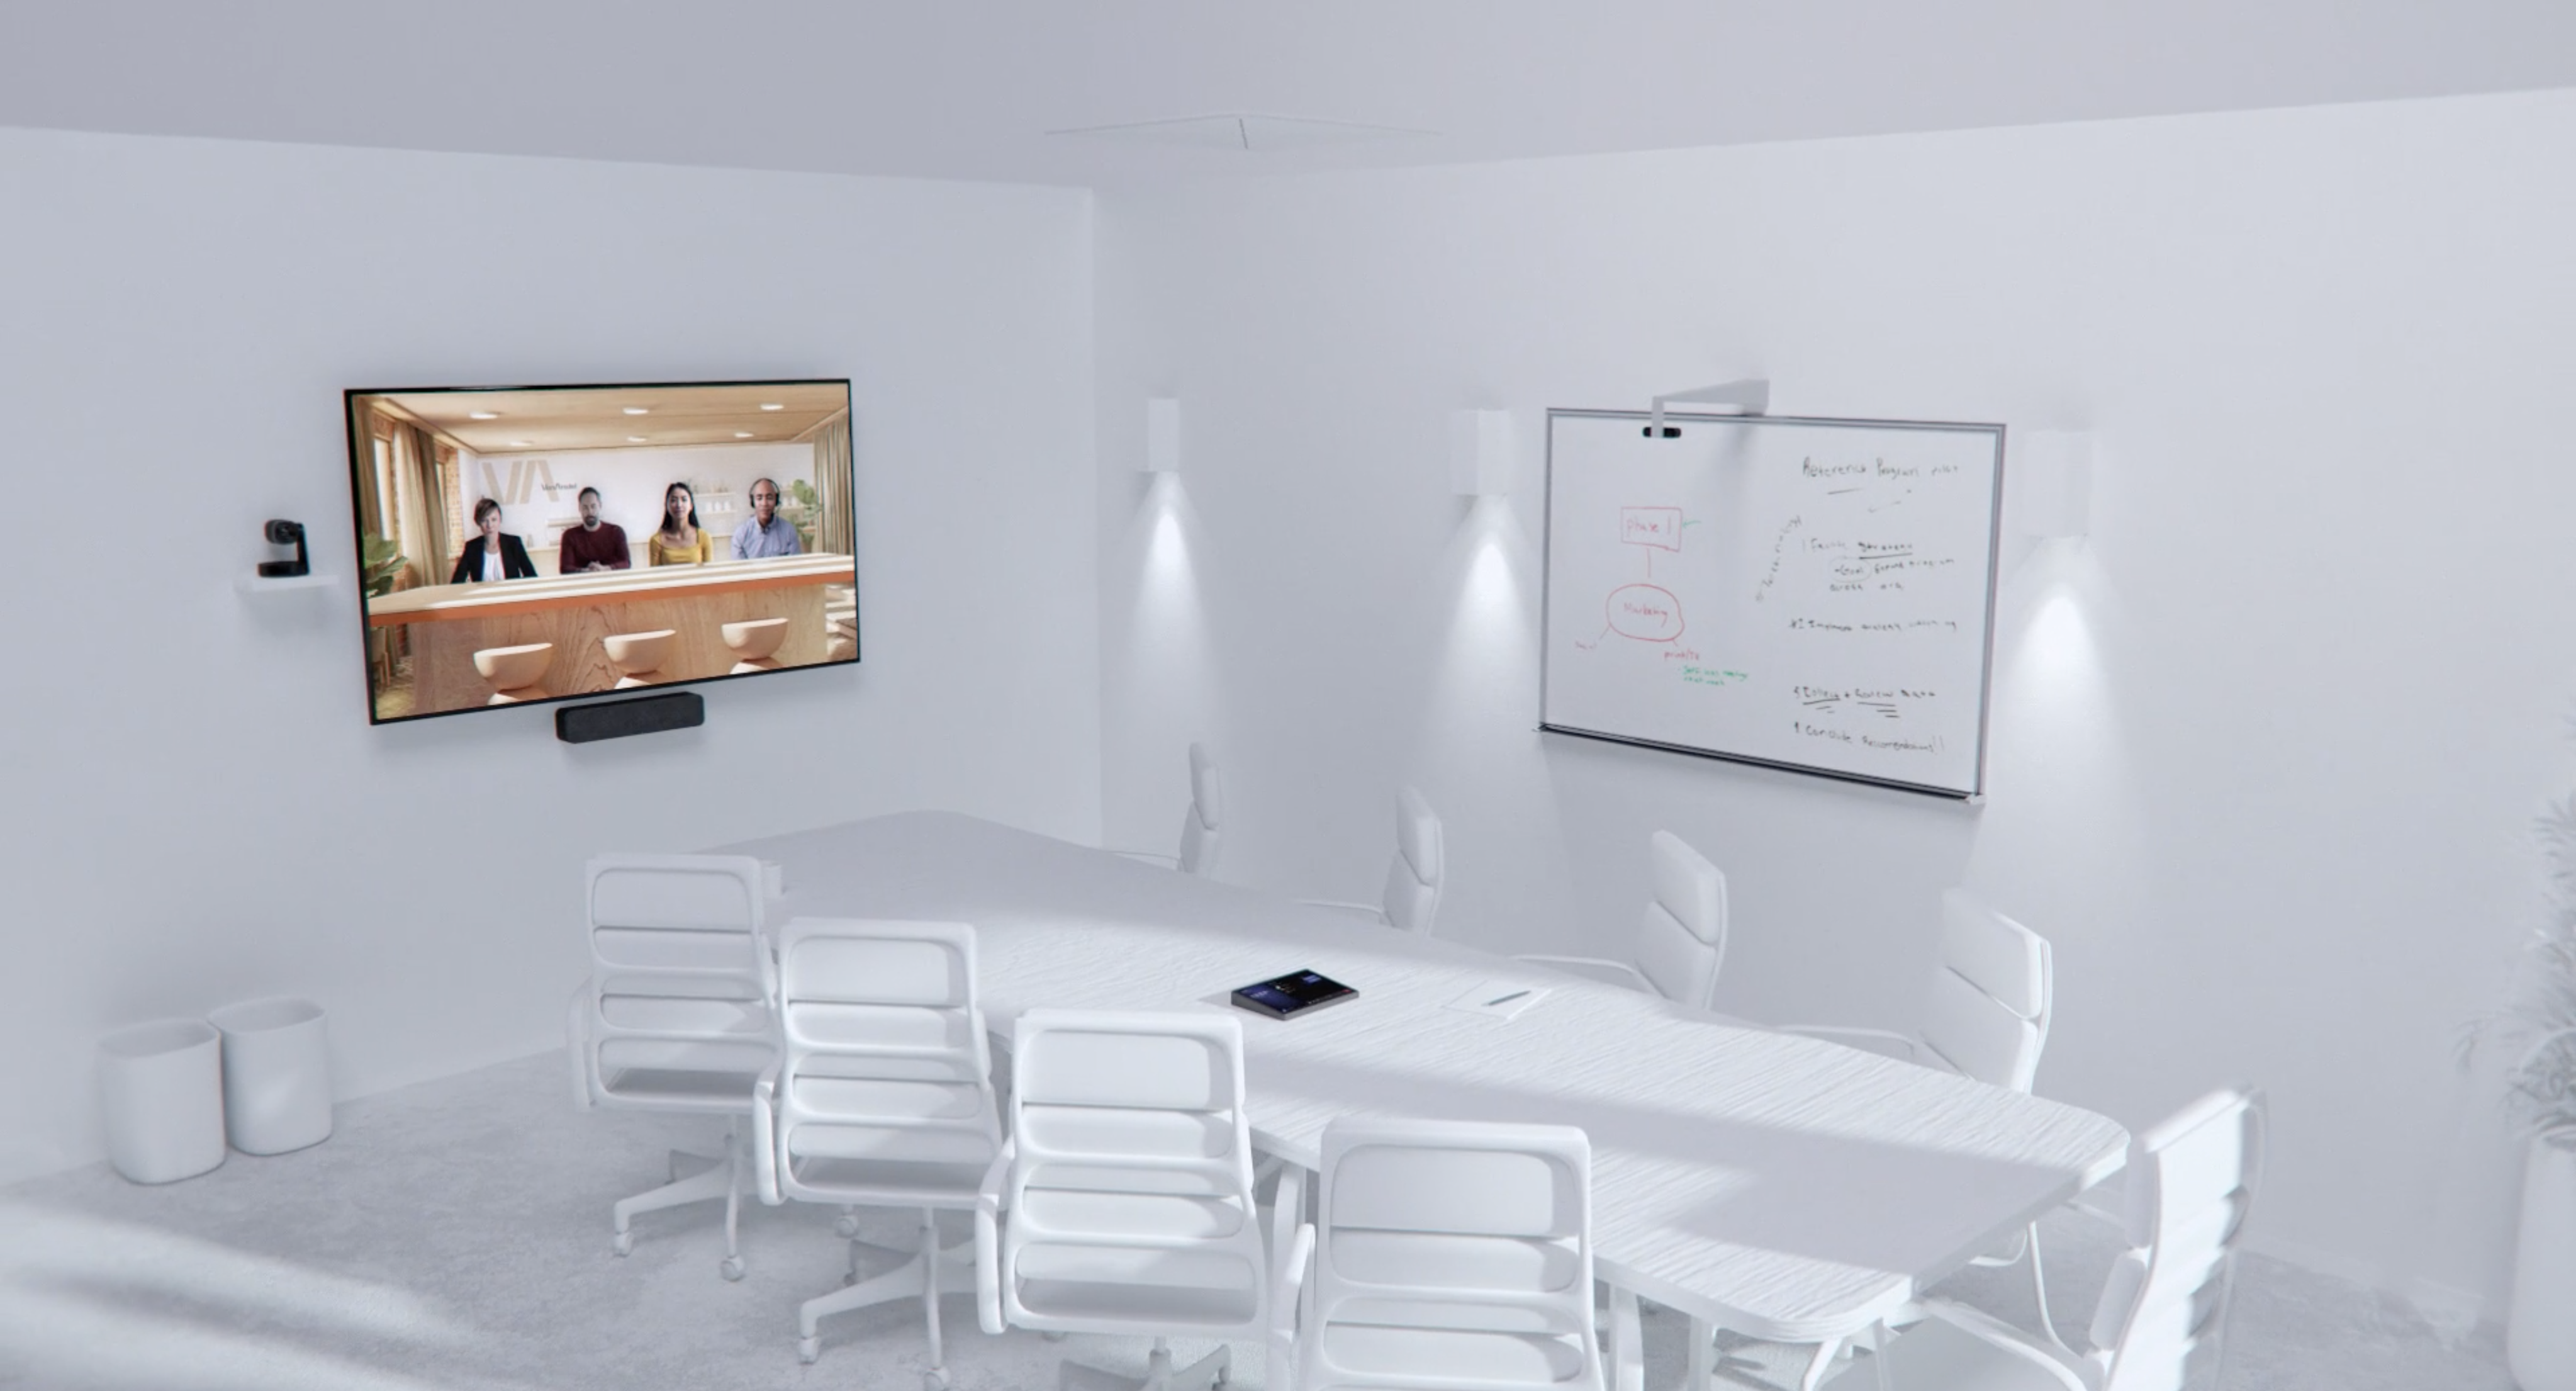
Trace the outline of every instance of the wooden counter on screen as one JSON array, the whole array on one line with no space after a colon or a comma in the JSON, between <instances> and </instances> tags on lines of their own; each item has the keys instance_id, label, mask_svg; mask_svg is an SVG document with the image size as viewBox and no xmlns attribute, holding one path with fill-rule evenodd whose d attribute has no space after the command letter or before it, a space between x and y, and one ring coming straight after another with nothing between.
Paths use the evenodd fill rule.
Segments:
<instances>
[{"instance_id":1,"label":"wooden counter on screen","mask_svg":"<svg viewBox=\"0 0 2576 1391\"><path fill-rule=\"evenodd\" d=\"M484 705L494 690L473 665L478 650L543 642L555 644L537 698L613 690L620 676L601 644L606 636L669 629L677 632L674 651L651 680L678 681L725 675L737 660L721 639L721 625L750 619L787 618L789 634L772 659L783 668L817 664L827 655L826 586L855 584L852 557L828 554L413 588L372 599L366 607L370 627L408 627L416 714Z\"/></svg>"}]
</instances>

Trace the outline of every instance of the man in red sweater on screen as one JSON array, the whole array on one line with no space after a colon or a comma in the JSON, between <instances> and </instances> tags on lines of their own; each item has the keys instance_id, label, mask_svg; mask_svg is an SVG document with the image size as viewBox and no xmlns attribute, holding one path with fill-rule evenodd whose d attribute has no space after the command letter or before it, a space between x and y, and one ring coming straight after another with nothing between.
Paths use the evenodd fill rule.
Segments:
<instances>
[{"instance_id":1,"label":"man in red sweater on screen","mask_svg":"<svg viewBox=\"0 0 2576 1391\"><path fill-rule=\"evenodd\" d=\"M559 573L570 574L589 571L630 569L631 561L627 539L620 526L600 520L601 496L595 487L584 486L576 496L582 525L563 533L560 543Z\"/></svg>"}]
</instances>

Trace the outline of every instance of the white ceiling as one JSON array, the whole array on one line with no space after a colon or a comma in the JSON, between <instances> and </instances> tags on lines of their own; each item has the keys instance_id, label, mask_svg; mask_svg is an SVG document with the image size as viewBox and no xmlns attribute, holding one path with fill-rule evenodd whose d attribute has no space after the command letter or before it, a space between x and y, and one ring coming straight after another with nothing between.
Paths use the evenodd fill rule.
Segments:
<instances>
[{"instance_id":1,"label":"white ceiling","mask_svg":"<svg viewBox=\"0 0 2576 1391\"><path fill-rule=\"evenodd\" d=\"M529 0L380 5L331 0L0 0L0 125L800 170L1102 185L1259 173L1481 160L2455 94L2576 85L2576 2L2565 0L1439 0L1324 0L1263 4L1194 0ZM1217 115L1287 116L1433 133L1250 151L1194 142L1050 136L1049 131Z\"/></svg>"}]
</instances>

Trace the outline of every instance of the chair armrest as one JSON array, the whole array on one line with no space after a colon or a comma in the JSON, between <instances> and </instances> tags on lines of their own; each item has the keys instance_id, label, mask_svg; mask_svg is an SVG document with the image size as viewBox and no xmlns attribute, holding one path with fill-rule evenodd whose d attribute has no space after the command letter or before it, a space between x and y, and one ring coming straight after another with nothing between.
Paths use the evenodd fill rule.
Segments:
<instances>
[{"instance_id":1,"label":"chair armrest","mask_svg":"<svg viewBox=\"0 0 2576 1391\"><path fill-rule=\"evenodd\" d=\"M568 1009L566 1039L567 1052L571 1068L575 1107L579 1110L592 1109L596 1103L591 1086L588 1046L589 1041L588 1012L592 982L587 978L573 994Z\"/></svg>"},{"instance_id":2,"label":"chair armrest","mask_svg":"<svg viewBox=\"0 0 2576 1391\"><path fill-rule=\"evenodd\" d=\"M1295 1235L1280 1260L1272 1280L1266 1385L1284 1391L1296 1385L1297 1315L1301 1293L1316 1243L1316 1230L1311 1223L1300 1223Z\"/></svg>"},{"instance_id":3,"label":"chair armrest","mask_svg":"<svg viewBox=\"0 0 2576 1391\"><path fill-rule=\"evenodd\" d=\"M1946 1299L1923 1300L1919 1307L1927 1319L1937 1320L2035 1368L2059 1382L2068 1391L2091 1391L2091 1381L2084 1368L2029 1341L2029 1336L2021 1330L1975 1308Z\"/></svg>"},{"instance_id":4,"label":"chair armrest","mask_svg":"<svg viewBox=\"0 0 2576 1391\"><path fill-rule=\"evenodd\" d=\"M1815 1025L1783 1025L1774 1027L1777 1032L1827 1038L1860 1038L1873 1039L1903 1046L1908 1061L1918 1059L1923 1051L1919 1041L1911 1036L1891 1031L1871 1028Z\"/></svg>"},{"instance_id":5,"label":"chair armrest","mask_svg":"<svg viewBox=\"0 0 2576 1391\"><path fill-rule=\"evenodd\" d=\"M1178 869L1179 859L1177 854L1118 848L1111 848L1111 852L1125 857L1162 863Z\"/></svg>"},{"instance_id":6,"label":"chair armrest","mask_svg":"<svg viewBox=\"0 0 2576 1391\"><path fill-rule=\"evenodd\" d=\"M1546 955L1519 955L1514 960L1551 967L1567 973L1660 996L1650 981L1631 964L1602 958Z\"/></svg>"},{"instance_id":7,"label":"chair armrest","mask_svg":"<svg viewBox=\"0 0 2576 1391\"><path fill-rule=\"evenodd\" d=\"M775 1098L782 1065L773 1062L757 1081L753 1089L753 1108L752 1129L754 1177L759 1198L765 1205L776 1206L785 1202L778 1172L776 1147Z\"/></svg>"},{"instance_id":8,"label":"chair armrest","mask_svg":"<svg viewBox=\"0 0 2576 1391\"><path fill-rule=\"evenodd\" d=\"M1356 912L1373 918L1382 923L1388 922L1383 905L1357 902L1314 899L1295 900L1301 906L1310 906L1332 910Z\"/></svg>"},{"instance_id":9,"label":"chair armrest","mask_svg":"<svg viewBox=\"0 0 2576 1391\"><path fill-rule=\"evenodd\" d=\"M998 1250L998 1221L1008 1199L1007 1184L1015 1158L1015 1142L1007 1140L979 1185L975 1215L975 1255L979 1325L986 1334L997 1335L1005 1331L1001 1310Z\"/></svg>"}]
</instances>

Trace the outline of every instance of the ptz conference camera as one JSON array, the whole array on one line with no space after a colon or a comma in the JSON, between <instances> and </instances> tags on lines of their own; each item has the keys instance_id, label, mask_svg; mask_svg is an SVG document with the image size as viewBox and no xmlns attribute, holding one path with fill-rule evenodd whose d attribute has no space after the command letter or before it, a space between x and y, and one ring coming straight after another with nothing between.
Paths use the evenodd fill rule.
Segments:
<instances>
[{"instance_id":1,"label":"ptz conference camera","mask_svg":"<svg viewBox=\"0 0 2576 1391\"><path fill-rule=\"evenodd\" d=\"M261 562L257 567L258 576L269 578L299 577L310 573L304 526L293 520L271 519L264 524L264 537L270 543L276 545L294 545L296 552L294 560L277 560Z\"/></svg>"}]
</instances>

